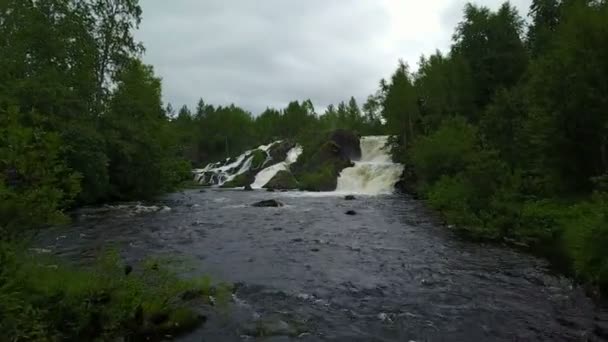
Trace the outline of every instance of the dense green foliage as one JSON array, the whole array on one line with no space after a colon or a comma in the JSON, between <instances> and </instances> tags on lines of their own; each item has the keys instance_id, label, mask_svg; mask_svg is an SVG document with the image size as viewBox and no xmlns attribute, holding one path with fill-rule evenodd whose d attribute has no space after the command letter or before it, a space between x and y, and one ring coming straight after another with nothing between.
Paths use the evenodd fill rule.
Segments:
<instances>
[{"instance_id":1,"label":"dense green foliage","mask_svg":"<svg viewBox=\"0 0 608 342\"><path fill-rule=\"evenodd\" d=\"M412 74L402 62L388 83L382 80L379 92L381 112L386 120L388 132L398 136L394 141L394 156L408 166L409 182L458 229L478 239L508 241L549 257L578 278L607 290L608 251L605 247L608 234L606 191L608 168L608 4L604 1L534 0L530 11L531 23L526 30L522 17L507 3L495 12L470 4L466 6L463 19L456 29L451 50L446 54L437 53L421 59L419 69Z\"/></svg>"},{"instance_id":2,"label":"dense green foliage","mask_svg":"<svg viewBox=\"0 0 608 342\"><path fill-rule=\"evenodd\" d=\"M304 146L304 151L310 151L313 146L329 132L338 128L346 128L364 134L378 134L383 132L378 109L373 103L374 99L370 97L363 110L360 109L355 99L351 98L347 104L341 102L337 106L330 105L323 114L319 115L310 100L290 102L285 109L279 110L270 108L255 117L244 110L233 105L226 107L206 105L201 98L194 113L186 106L181 108L173 124L178 127L180 148L183 157L198 166L236 155L255 146L282 139L288 139L297 141Z\"/></svg>"},{"instance_id":3,"label":"dense green foliage","mask_svg":"<svg viewBox=\"0 0 608 342\"><path fill-rule=\"evenodd\" d=\"M173 188L190 177L190 163L181 157L178 139L172 120L164 111L161 100L161 83L151 68L138 60L142 47L133 40L132 31L140 22L141 10L137 0L44 0L0 0L0 327L2 337L12 341L109 340L121 337L160 337L200 323L199 317L176 300L183 291L201 289L201 284L181 281L168 272L156 268L127 276L115 258L100 269L85 271L59 265L21 252L20 238L26 230L66 222L63 210L72 206L121 199L148 198ZM167 316L157 323L150 323L151 316Z\"/></svg>"},{"instance_id":4,"label":"dense green foliage","mask_svg":"<svg viewBox=\"0 0 608 342\"><path fill-rule=\"evenodd\" d=\"M149 261L129 274L125 274L125 266L120 262L116 253L110 253L100 259L96 266L89 270L74 269L52 260L26 254L6 244L0 244L0 301L0 326L3 335L13 341L75 341L112 340L125 337L129 340L157 340L169 334L174 335L196 327L202 318L187 306L187 300L197 300L208 303L213 289L208 279L180 280L170 271L159 266L159 262ZM229 294L230 288L223 286L215 289ZM226 298L220 292L217 298Z\"/></svg>"}]
</instances>

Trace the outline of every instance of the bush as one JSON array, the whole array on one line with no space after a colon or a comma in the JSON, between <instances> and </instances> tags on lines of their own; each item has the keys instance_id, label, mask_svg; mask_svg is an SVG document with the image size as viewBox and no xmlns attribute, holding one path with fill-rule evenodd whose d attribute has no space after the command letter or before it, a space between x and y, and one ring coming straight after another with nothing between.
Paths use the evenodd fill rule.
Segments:
<instances>
[{"instance_id":1,"label":"bush","mask_svg":"<svg viewBox=\"0 0 608 342\"><path fill-rule=\"evenodd\" d=\"M453 176L464 170L471 160L476 152L476 131L475 127L467 123L465 119L460 117L456 117L444 120L439 129L431 135L422 137L415 142L411 151L411 160L414 165L416 172L425 183L432 183L438 180L444 175Z\"/></svg>"},{"instance_id":2,"label":"bush","mask_svg":"<svg viewBox=\"0 0 608 342\"><path fill-rule=\"evenodd\" d=\"M183 299L185 293L194 294L204 300L209 298L211 287L209 279L181 280L171 271L159 266L158 261L149 261L139 270L126 276L125 265L120 262L117 253L107 253L92 270L77 270L56 262L18 252L18 248L0 243L0 326L3 336L10 336L15 341L44 340L111 340L121 337L136 339L156 338L190 329L201 323L201 317L191 310Z\"/></svg>"},{"instance_id":3,"label":"bush","mask_svg":"<svg viewBox=\"0 0 608 342\"><path fill-rule=\"evenodd\" d=\"M567 255L571 258L574 271L579 279L599 285L601 289L608 292L608 249L605 248L608 246L608 196L598 194L590 201L585 202L572 206L570 214L565 218L563 223L564 227L563 244Z\"/></svg>"},{"instance_id":4,"label":"bush","mask_svg":"<svg viewBox=\"0 0 608 342\"><path fill-rule=\"evenodd\" d=\"M19 229L36 227L52 223L57 223L63 220L62 209L69 205L79 190L79 176L71 171L62 159L61 141L58 135L44 131L39 125L41 118L36 115L25 115L13 110L6 112L0 111L0 226L4 226L10 232ZM33 121L35 126L26 126L21 123L26 120Z\"/></svg>"}]
</instances>

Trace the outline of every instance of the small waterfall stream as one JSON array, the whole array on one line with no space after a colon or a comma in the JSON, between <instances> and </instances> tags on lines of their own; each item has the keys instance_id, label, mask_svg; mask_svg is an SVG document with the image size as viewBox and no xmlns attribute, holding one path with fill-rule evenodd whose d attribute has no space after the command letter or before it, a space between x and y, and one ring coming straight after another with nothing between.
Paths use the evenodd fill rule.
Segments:
<instances>
[{"instance_id":1,"label":"small waterfall stream","mask_svg":"<svg viewBox=\"0 0 608 342\"><path fill-rule=\"evenodd\" d=\"M279 171L284 170L288 170L289 165L295 163L303 151L301 146L296 146L287 153L287 157L284 161L264 169L257 174L254 183L250 186L254 189L260 189L270 181Z\"/></svg>"},{"instance_id":2,"label":"small waterfall stream","mask_svg":"<svg viewBox=\"0 0 608 342\"><path fill-rule=\"evenodd\" d=\"M354 166L343 170L339 177L336 192L375 195L393 193L395 184L398 182L400 176L403 171L403 165L392 162L390 154L386 147L388 140L388 136L367 136L361 138L361 160L355 162Z\"/></svg>"}]
</instances>

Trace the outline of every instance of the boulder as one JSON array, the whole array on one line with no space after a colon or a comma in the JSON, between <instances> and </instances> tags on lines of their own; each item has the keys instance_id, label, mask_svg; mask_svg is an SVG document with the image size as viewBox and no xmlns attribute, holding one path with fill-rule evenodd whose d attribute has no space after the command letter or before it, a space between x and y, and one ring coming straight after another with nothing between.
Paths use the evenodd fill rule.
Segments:
<instances>
[{"instance_id":1,"label":"boulder","mask_svg":"<svg viewBox=\"0 0 608 342\"><path fill-rule=\"evenodd\" d=\"M250 186L252 185L247 184L249 185L245 185L244 187L244 191L253 191L252 187Z\"/></svg>"},{"instance_id":2,"label":"boulder","mask_svg":"<svg viewBox=\"0 0 608 342\"><path fill-rule=\"evenodd\" d=\"M270 161L264 167L268 167L283 161L287 158L287 153L297 145L295 143L287 140L285 140L278 143L273 144L268 150L268 154L270 157Z\"/></svg>"},{"instance_id":3,"label":"boulder","mask_svg":"<svg viewBox=\"0 0 608 342\"><path fill-rule=\"evenodd\" d=\"M264 151L257 149L252 152L250 158L253 157L250 170L258 171L265 167L266 167L266 162L268 158L268 156L265 151Z\"/></svg>"},{"instance_id":4,"label":"boulder","mask_svg":"<svg viewBox=\"0 0 608 342\"><path fill-rule=\"evenodd\" d=\"M335 142L340 148L340 155L345 158L352 160L359 160L361 157L360 139L359 135L354 132L346 130L341 129L333 131L330 135L329 140Z\"/></svg>"},{"instance_id":5,"label":"boulder","mask_svg":"<svg viewBox=\"0 0 608 342\"><path fill-rule=\"evenodd\" d=\"M360 158L359 137L354 133L342 130L337 130L328 135L326 139L320 142L317 147L313 147L313 151L298 159L298 161L291 166L292 173L300 184L300 189L311 191L332 191L336 189L338 177L342 170L353 165L351 158Z\"/></svg>"},{"instance_id":6,"label":"boulder","mask_svg":"<svg viewBox=\"0 0 608 342\"><path fill-rule=\"evenodd\" d=\"M235 176L232 180L225 183L220 187L225 188L233 188L244 187L253 183L255 177L254 173L253 175L248 172Z\"/></svg>"},{"instance_id":7,"label":"boulder","mask_svg":"<svg viewBox=\"0 0 608 342\"><path fill-rule=\"evenodd\" d=\"M263 188L270 189L291 190L299 188L299 183L290 171L284 170L280 170Z\"/></svg>"},{"instance_id":8,"label":"boulder","mask_svg":"<svg viewBox=\"0 0 608 342\"><path fill-rule=\"evenodd\" d=\"M253 207L282 207L283 205L282 203L276 200L272 199L270 200L265 200L252 204Z\"/></svg>"}]
</instances>

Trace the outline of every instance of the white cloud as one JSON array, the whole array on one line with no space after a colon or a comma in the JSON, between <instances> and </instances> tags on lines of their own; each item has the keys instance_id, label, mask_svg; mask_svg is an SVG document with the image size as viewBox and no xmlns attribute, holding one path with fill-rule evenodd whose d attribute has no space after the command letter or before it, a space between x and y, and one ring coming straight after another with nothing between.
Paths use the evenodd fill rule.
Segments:
<instances>
[{"instance_id":1,"label":"white cloud","mask_svg":"<svg viewBox=\"0 0 608 342\"><path fill-rule=\"evenodd\" d=\"M165 101L177 107L183 104L194 105L199 97L203 97L208 103L221 104L235 103L257 114L267 106L283 107L291 100L311 98L318 109L354 96L361 102L375 90L380 78L389 77L400 57L415 67L420 55L433 53L437 49L448 50L454 27L461 17L464 0L435 0L427 1L405 0L313 0L301 1L267 0L254 1L248 0L180 0L164 1L142 0L144 15L142 26L136 36L148 48L144 60L155 66L155 70L163 79ZM513 3L525 14L531 0L518 0ZM485 0L480 3L496 9L501 1Z\"/></svg>"}]
</instances>

